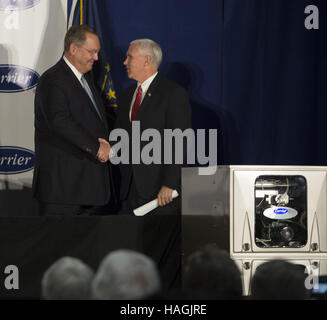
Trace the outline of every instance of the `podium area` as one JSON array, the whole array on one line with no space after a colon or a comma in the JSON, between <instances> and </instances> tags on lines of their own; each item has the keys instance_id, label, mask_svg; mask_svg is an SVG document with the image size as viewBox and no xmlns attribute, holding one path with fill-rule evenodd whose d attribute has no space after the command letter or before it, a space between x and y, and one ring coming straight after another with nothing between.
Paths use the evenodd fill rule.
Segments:
<instances>
[{"instance_id":1,"label":"podium area","mask_svg":"<svg viewBox=\"0 0 327 320\"><path fill-rule=\"evenodd\" d=\"M181 287L181 216L152 216L138 217L126 215L118 215L116 216L79 217L0 217L0 273L2 277L0 284L0 299L39 299L41 281L44 271L55 261L61 257L68 256L79 258L96 271L102 259L110 252L117 249L132 249L150 256L158 266L162 282L163 289L175 289ZM10 274L5 273L6 266L15 265L19 272L19 289L6 290L5 279L9 280Z\"/></svg>"}]
</instances>

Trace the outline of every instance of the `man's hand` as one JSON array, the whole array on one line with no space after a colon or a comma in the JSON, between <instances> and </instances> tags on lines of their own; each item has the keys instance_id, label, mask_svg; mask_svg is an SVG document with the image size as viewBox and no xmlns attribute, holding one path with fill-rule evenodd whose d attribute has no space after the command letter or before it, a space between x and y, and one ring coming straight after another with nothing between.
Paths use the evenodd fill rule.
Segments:
<instances>
[{"instance_id":1,"label":"man's hand","mask_svg":"<svg viewBox=\"0 0 327 320\"><path fill-rule=\"evenodd\" d=\"M98 140L100 144L99 151L98 149L97 159L102 163L104 163L108 161L109 159L109 155L111 147L109 143L105 139L99 138Z\"/></svg>"},{"instance_id":2,"label":"man's hand","mask_svg":"<svg viewBox=\"0 0 327 320\"><path fill-rule=\"evenodd\" d=\"M158 194L158 198L157 196L159 206L163 207L164 206L168 204L173 201L172 192L173 194L173 189L170 188L165 186L162 186L162 187L159 193Z\"/></svg>"}]
</instances>

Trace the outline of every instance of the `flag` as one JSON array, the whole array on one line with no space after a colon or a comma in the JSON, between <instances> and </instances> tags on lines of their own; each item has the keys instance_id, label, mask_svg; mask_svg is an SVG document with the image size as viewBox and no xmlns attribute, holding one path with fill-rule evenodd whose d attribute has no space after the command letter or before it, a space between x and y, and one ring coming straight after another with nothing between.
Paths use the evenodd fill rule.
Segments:
<instances>
[{"instance_id":1,"label":"flag","mask_svg":"<svg viewBox=\"0 0 327 320\"><path fill-rule=\"evenodd\" d=\"M99 37L101 49L98 55L99 59L95 65L92 72L94 82L97 87L101 92L109 117L116 113L117 103L116 93L112 79L111 74L111 70L108 57L106 54L104 45L101 18L104 19L99 14L98 6L96 0L79 0L74 2L72 9L72 25L78 25L85 24L95 29Z\"/></svg>"}]
</instances>

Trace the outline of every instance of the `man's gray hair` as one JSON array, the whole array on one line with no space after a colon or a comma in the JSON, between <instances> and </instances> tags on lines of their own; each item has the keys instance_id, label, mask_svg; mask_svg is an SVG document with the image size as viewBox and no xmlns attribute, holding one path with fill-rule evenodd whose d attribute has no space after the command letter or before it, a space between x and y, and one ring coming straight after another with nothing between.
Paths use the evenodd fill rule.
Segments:
<instances>
[{"instance_id":1,"label":"man's gray hair","mask_svg":"<svg viewBox=\"0 0 327 320\"><path fill-rule=\"evenodd\" d=\"M151 58L152 64L158 69L160 65L162 60L162 51L159 45L154 41L150 39L138 39L131 42L130 45L134 44L138 44L139 46L140 53L144 55L149 55Z\"/></svg>"},{"instance_id":2,"label":"man's gray hair","mask_svg":"<svg viewBox=\"0 0 327 320\"><path fill-rule=\"evenodd\" d=\"M48 300L90 300L90 289L94 274L93 270L79 259L68 257L63 257L58 260L49 267L43 276L41 286L41 294L43 299Z\"/></svg>"},{"instance_id":3,"label":"man's gray hair","mask_svg":"<svg viewBox=\"0 0 327 320\"><path fill-rule=\"evenodd\" d=\"M130 250L116 250L106 256L101 263L92 284L91 293L92 299L101 300L131 300L142 299L158 291L161 287L159 274L156 266L152 259L140 253Z\"/></svg>"}]
</instances>

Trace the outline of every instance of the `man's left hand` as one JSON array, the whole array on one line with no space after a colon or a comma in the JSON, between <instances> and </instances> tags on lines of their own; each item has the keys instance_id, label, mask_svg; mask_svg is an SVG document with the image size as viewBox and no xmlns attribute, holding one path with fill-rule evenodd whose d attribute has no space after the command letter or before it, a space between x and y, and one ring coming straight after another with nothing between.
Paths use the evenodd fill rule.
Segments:
<instances>
[{"instance_id":1,"label":"man's left hand","mask_svg":"<svg viewBox=\"0 0 327 320\"><path fill-rule=\"evenodd\" d=\"M173 196L172 198L173 191L174 190L170 188L165 186L162 186L162 187L159 193L158 194L158 198L157 196L159 206L163 207L164 206L168 204L173 201Z\"/></svg>"}]
</instances>

